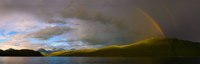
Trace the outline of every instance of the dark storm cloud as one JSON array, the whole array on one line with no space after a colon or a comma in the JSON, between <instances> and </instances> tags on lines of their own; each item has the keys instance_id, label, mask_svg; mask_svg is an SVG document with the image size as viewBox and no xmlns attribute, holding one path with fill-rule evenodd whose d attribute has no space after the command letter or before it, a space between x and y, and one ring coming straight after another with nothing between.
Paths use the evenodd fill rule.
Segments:
<instances>
[{"instance_id":1,"label":"dark storm cloud","mask_svg":"<svg viewBox=\"0 0 200 64\"><path fill-rule=\"evenodd\" d=\"M70 28L66 27L60 27L54 26L56 27L48 27L44 29L42 29L38 31L32 32L26 35L25 36L25 37L29 37L36 38L43 40L46 40L52 37L60 35L70 30Z\"/></svg>"},{"instance_id":2,"label":"dark storm cloud","mask_svg":"<svg viewBox=\"0 0 200 64\"><path fill-rule=\"evenodd\" d=\"M105 44L109 45L114 44L120 45L118 44L129 44L139 40L142 40L146 38L156 36L160 36L160 34L158 30L149 19L145 17L142 13L134 8L135 5L139 6L138 2L139 3L142 2L147 3L143 1L135 1L128 0L124 1L118 0L117 1L113 0L107 1L108 0L97 1L89 0L86 2L82 0L76 0L78 1L72 3L77 4L79 5L73 6L70 9L67 4L67 9L56 9L60 11L54 14L60 14L61 18L65 18L65 19L69 18L73 18L75 21L72 23L72 27L78 30L74 30L73 29L72 34L77 37L77 39L84 42L88 42L90 44ZM35 32L28 34L29 36L30 34L34 35L33 38L46 39L50 38L57 35L61 35L67 32L62 32L58 34L54 31L50 31L52 32L50 34L45 32L46 30L41 29L41 31ZM53 17L51 17L48 19L48 23L67 23L70 21L60 20L49 20ZM78 25L73 25L73 23L76 24ZM132 4L135 2L137 4ZM145 5L140 5L140 6L144 6ZM69 38L71 37L67 37L65 38ZM101 5L104 4L106 5ZM56 34L53 33L55 32Z\"/></svg>"},{"instance_id":3,"label":"dark storm cloud","mask_svg":"<svg viewBox=\"0 0 200 64\"><path fill-rule=\"evenodd\" d=\"M8 10L17 11L21 11L36 15L46 19L46 21L40 21L45 22L50 24L54 23L57 24L67 24L71 22L70 27L65 28L55 27L43 29L39 31L31 33L27 35L33 35L32 38L37 38L45 40L52 37L59 35L67 36L63 34L69 33L72 34L78 38L73 40L80 40L84 42L88 42L90 44L128 44L151 37L156 36L161 36L158 30L152 22L151 20L150 20L138 10L135 7L141 8L145 12L149 14L152 18L156 20L156 21L167 37L173 37L182 39L195 41L199 41L200 35L199 36L200 29L197 27L200 27L200 13L200 7L199 0L2 0L0 8L2 8L1 13L5 13ZM75 21L67 21L64 19L72 19ZM51 19L55 17L62 18L60 19ZM77 30L70 30L67 28L72 28ZM65 32L69 30L71 32ZM64 38L70 38L69 36ZM172 24L175 23L175 26Z\"/></svg>"},{"instance_id":4,"label":"dark storm cloud","mask_svg":"<svg viewBox=\"0 0 200 64\"><path fill-rule=\"evenodd\" d=\"M172 13L177 25L177 29L178 33L177 31L178 36L173 36L173 33L169 34L173 37L184 39L189 40L196 41L200 41L199 39L200 37L199 32L200 34L200 28L199 30L200 24L200 17L199 19L200 15L200 4L197 2L200 2L199 0L189 0L173 1L175 2L171 1L168 1L166 0L166 2L170 8L172 12Z\"/></svg>"}]
</instances>

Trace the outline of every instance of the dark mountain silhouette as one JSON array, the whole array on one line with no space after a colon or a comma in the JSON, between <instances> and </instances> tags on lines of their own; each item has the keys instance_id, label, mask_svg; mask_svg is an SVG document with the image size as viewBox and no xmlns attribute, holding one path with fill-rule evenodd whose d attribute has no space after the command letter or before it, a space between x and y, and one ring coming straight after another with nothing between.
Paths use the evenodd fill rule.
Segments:
<instances>
[{"instance_id":1,"label":"dark mountain silhouette","mask_svg":"<svg viewBox=\"0 0 200 64\"><path fill-rule=\"evenodd\" d=\"M200 55L200 43L196 42L194 42L183 40L176 39L170 38L164 38L155 37L148 39L135 43L128 45L119 46L113 45L99 49L90 49L78 50L70 51L66 53L58 54L53 54L56 56L107 56L114 56L137 57L199 57Z\"/></svg>"},{"instance_id":2,"label":"dark mountain silhouette","mask_svg":"<svg viewBox=\"0 0 200 64\"><path fill-rule=\"evenodd\" d=\"M4 51L5 50L0 50L0 56L43 56L40 52L32 50L27 49L17 50L11 48L9 49L8 49Z\"/></svg>"}]
</instances>

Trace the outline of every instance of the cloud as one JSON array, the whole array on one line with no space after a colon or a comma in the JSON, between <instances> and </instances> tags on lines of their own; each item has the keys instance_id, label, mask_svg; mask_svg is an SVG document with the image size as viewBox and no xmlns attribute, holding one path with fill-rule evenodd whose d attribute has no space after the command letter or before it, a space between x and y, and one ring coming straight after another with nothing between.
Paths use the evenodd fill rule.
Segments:
<instances>
[{"instance_id":1,"label":"cloud","mask_svg":"<svg viewBox=\"0 0 200 64\"><path fill-rule=\"evenodd\" d=\"M57 42L74 42L79 40L69 39L68 40L64 40L54 41Z\"/></svg>"},{"instance_id":2,"label":"cloud","mask_svg":"<svg viewBox=\"0 0 200 64\"><path fill-rule=\"evenodd\" d=\"M45 44L40 42L39 44L39 42L37 43L32 42L28 39L24 39L22 36L24 35L20 33L18 34L4 37L7 39L10 39L2 43L0 43L1 48L0 46L0 48L5 50L6 49L12 48L17 49L35 49L35 50L40 48L45 45L46 46L51 46L49 44Z\"/></svg>"},{"instance_id":3,"label":"cloud","mask_svg":"<svg viewBox=\"0 0 200 64\"><path fill-rule=\"evenodd\" d=\"M140 0L98 0L100 1L92 0L36 0L0 0L0 14L1 12L0 21L0 30L5 30L5 34L14 31L21 33L21 35L9 36L9 37L13 43L6 42L1 45L6 45L18 47L34 48L34 45L36 48L40 47L51 48L56 47L71 48L75 48L79 49L84 48L92 48L110 45L121 45L133 43L137 41L142 40L149 37L157 36L161 36L158 30L155 26L150 19L146 18L141 12L134 8L134 6L140 7L157 21L157 22L167 35L175 34L173 31L172 26L168 19L169 19L163 7L158 4L159 2L155 0L148 1ZM167 1L171 6L170 10L175 7L179 10L173 10L172 12L178 14L175 15L176 19L181 18L181 22L183 20L181 15L175 12L181 11L178 9L182 9L181 6L174 6ZM29 39L39 39L39 42L33 42ZM59 36L60 37L52 41L50 38ZM189 32L188 30L184 31L183 27L182 32ZM0 37L0 38L4 39L8 37L4 37ZM191 10L190 9L182 7L185 9ZM188 14L192 17L193 14ZM26 38L21 38L22 35ZM186 29L193 28L194 27L190 27ZM192 31L197 33L199 31ZM199 9L196 7L194 10ZM16 36L19 39L15 39ZM42 42L46 40L46 43ZM195 29L189 29L192 30L197 30ZM175 5L180 5L179 3ZM187 17L188 19L187 15L183 15ZM63 25L59 27L58 25ZM186 3L185 1L182 2ZM61 43L54 43L59 42ZM179 2L174 2L177 3ZM183 25L185 24L180 24ZM197 15L198 18L198 14Z\"/></svg>"},{"instance_id":4,"label":"cloud","mask_svg":"<svg viewBox=\"0 0 200 64\"><path fill-rule=\"evenodd\" d=\"M28 13L16 13L12 12L14 13L9 13L6 15L4 15L3 19L1 16L0 23L0 28L1 30L5 30L7 32L15 31L18 32L29 32L38 30L46 27L51 27L56 25L54 24L49 24L41 21L46 21L43 19L35 16L35 15Z\"/></svg>"},{"instance_id":5,"label":"cloud","mask_svg":"<svg viewBox=\"0 0 200 64\"><path fill-rule=\"evenodd\" d=\"M65 22L66 22L70 25L67 26L69 27L77 30L74 30L67 33L72 34L72 36L62 35L65 37L63 38L68 38L76 40L80 40L84 42L88 42L90 44L97 45L95 44L109 45L114 44L116 45L129 44L145 38L156 36L160 36L160 34L158 30L155 26L150 19L146 18L145 15L144 15L138 11L136 9L132 8L132 13L129 13L129 15L134 18L132 18L128 20L120 17L108 14L103 13L100 11L96 11L80 8L76 9L75 7L75 9L71 9L71 11L61 11L60 13L62 17L59 17L65 19ZM66 20L67 18L68 20L67 22ZM125 43L120 43L123 42ZM131 14L133 15L130 15ZM73 36L75 37L72 37Z\"/></svg>"},{"instance_id":6,"label":"cloud","mask_svg":"<svg viewBox=\"0 0 200 64\"><path fill-rule=\"evenodd\" d=\"M118 45L129 44L145 38L156 36L160 36L160 34L152 22L152 21L147 18L135 9L132 9L133 11L132 19L131 20L127 20L123 18L111 15L106 14L101 12L102 11L94 11L81 8L76 8L66 11L61 10L61 12L55 13L58 15L55 15L50 21L46 22L52 24L62 24L67 28L74 29L67 32L63 32L62 30L58 32L60 34L57 34L57 30L53 31L50 32L52 33L44 32L51 29L42 29L41 31L33 32L27 35L33 38L37 38L42 40L46 40L52 37L57 36L61 36L64 38L71 40L72 41L62 40L56 42L66 42L79 41L79 40L89 44L92 45L99 45L97 44L106 45ZM33 34L39 34L37 35L33 36L35 35ZM51 34L53 35L48 35Z\"/></svg>"},{"instance_id":7,"label":"cloud","mask_svg":"<svg viewBox=\"0 0 200 64\"><path fill-rule=\"evenodd\" d=\"M42 29L41 30L29 33L23 37L28 37L37 38L41 40L46 40L52 37L60 35L69 31L71 29L67 27L60 27L57 26L53 27L49 27Z\"/></svg>"},{"instance_id":8,"label":"cloud","mask_svg":"<svg viewBox=\"0 0 200 64\"><path fill-rule=\"evenodd\" d=\"M102 23L97 21L83 20L78 19L74 19L75 24L79 24L77 25L71 25L72 28L77 29L72 32L77 38L77 39L85 42L89 42L91 44L96 44L103 43L101 44L113 41L120 40L120 38L122 38L125 36L121 34L123 34L123 30L122 32L119 27L114 24L106 23Z\"/></svg>"}]
</instances>

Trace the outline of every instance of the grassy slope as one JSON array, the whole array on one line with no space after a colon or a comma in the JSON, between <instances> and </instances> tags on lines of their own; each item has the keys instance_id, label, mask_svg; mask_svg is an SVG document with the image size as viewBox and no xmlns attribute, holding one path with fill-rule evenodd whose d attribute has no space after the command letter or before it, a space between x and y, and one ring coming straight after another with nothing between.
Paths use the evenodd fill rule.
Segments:
<instances>
[{"instance_id":1,"label":"grassy slope","mask_svg":"<svg viewBox=\"0 0 200 64\"><path fill-rule=\"evenodd\" d=\"M52 52L54 53L48 54L44 54L43 52L44 56L62 56L66 55L66 53L70 52L66 50L66 51Z\"/></svg>"},{"instance_id":2,"label":"grassy slope","mask_svg":"<svg viewBox=\"0 0 200 64\"><path fill-rule=\"evenodd\" d=\"M182 56L187 57L196 56L200 56L200 44L198 43L187 41L175 39L170 38L166 38L152 37L154 38L147 39L133 44L120 46L113 45L99 49L92 49L76 50L72 51L62 54L57 53L50 56L131 56L138 57L136 56L143 57L164 57L169 57Z\"/></svg>"}]
</instances>

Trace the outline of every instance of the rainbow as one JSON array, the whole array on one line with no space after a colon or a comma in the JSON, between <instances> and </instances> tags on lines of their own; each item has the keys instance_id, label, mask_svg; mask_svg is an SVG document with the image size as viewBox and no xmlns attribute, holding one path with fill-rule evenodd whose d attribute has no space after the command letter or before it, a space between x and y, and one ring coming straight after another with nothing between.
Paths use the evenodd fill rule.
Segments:
<instances>
[{"instance_id":1,"label":"rainbow","mask_svg":"<svg viewBox=\"0 0 200 64\"><path fill-rule=\"evenodd\" d=\"M64 10L70 8L75 1L76 3L76 0L73 0L69 1L69 2L64 8Z\"/></svg>"},{"instance_id":2,"label":"rainbow","mask_svg":"<svg viewBox=\"0 0 200 64\"><path fill-rule=\"evenodd\" d=\"M169 8L166 3L165 4L163 0L159 0L161 4L162 4L168 15L170 20L171 20L172 23L175 28L176 28L176 23L174 19L173 20L173 16Z\"/></svg>"},{"instance_id":3,"label":"rainbow","mask_svg":"<svg viewBox=\"0 0 200 64\"><path fill-rule=\"evenodd\" d=\"M152 21L152 22L156 27L164 38L165 38L165 34L164 33L158 24L153 18L154 17L152 17L146 12L140 8L138 7L134 7L145 16Z\"/></svg>"}]
</instances>

